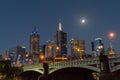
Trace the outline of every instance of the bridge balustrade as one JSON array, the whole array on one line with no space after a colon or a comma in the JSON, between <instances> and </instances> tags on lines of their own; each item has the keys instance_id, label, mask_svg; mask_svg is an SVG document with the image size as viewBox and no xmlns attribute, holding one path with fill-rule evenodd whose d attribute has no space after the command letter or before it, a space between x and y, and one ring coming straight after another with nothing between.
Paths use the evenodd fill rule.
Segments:
<instances>
[{"instance_id":1,"label":"bridge balustrade","mask_svg":"<svg viewBox=\"0 0 120 80\"><path fill-rule=\"evenodd\" d=\"M73 61L66 61L56 62L49 64L49 66L53 66L57 67L58 65L58 67L63 66L67 66L72 67L73 66L84 65L95 64L99 64L100 62L100 61L95 59L91 60L87 59L89 60L85 59L87 60L83 60Z\"/></svg>"}]
</instances>

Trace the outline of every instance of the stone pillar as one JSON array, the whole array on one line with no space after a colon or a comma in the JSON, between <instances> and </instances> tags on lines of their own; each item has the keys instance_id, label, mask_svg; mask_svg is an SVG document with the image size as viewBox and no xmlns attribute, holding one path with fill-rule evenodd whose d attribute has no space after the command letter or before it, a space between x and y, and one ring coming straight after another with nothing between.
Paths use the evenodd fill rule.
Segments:
<instances>
[{"instance_id":1,"label":"stone pillar","mask_svg":"<svg viewBox=\"0 0 120 80\"><path fill-rule=\"evenodd\" d=\"M108 74L110 73L109 64L108 58L107 55L103 55L103 53L101 53L99 57L100 63L100 69L101 73L100 71L100 76L99 80L104 80L104 77Z\"/></svg>"},{"instance_id":2,"label":"stone pillar","mask_svg":"<svg viewBox=\"0 0 120 80\"><path fill-rule=\"evenodd\" d=\"M47 76L49 73L49 63L45 62L43 62L44 74L44 76Z\"/></svg>"},{"instance_id":3,"label":"stone pillar","mask_svg":"<svg viewBox=\"0 0 120 80\"><path fill-rule=\"evenodd\" d=\"M43 62L43 64L44 72L42 76L41 74L38 78L38 80L50 80L49 73L49 63L47 62Z\"/></svg>"}]
</instances>

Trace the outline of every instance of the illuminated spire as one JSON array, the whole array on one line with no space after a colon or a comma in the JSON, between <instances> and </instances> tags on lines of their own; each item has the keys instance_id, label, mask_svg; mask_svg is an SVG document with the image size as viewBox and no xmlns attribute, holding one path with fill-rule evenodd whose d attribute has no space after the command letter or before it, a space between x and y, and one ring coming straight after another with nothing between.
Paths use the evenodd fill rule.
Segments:
<instances>
[{"instance_id":1,"label":"illuminated spire","mask_svg":"<svg viewBox=\"0 0 120 80\"><path fill-rule=\"evenodd\" d=\"M35 25L33 31L37 32L35 31L37 31L37 27Z\"/></svg>"},{"instance_id":2,"label":"illuminated spire","mask_svg":"<svg viewBox=\"0 0 120 80\"><path fill-rule=\"evenodd\" d=\"M35 25L34 28L32 32L32 34L39 34L37 30L37 27Z\"/></svg>"},{"instance_id":3,"label":"illuminated spire","mask_svg":"<svg viewBox=\"0 0 120 80\"><path fill-rule=\"evenodd\" d=\"M62 25L60 21L59 24L59 31L62 31Z\"/></svg>"}]
</instances>

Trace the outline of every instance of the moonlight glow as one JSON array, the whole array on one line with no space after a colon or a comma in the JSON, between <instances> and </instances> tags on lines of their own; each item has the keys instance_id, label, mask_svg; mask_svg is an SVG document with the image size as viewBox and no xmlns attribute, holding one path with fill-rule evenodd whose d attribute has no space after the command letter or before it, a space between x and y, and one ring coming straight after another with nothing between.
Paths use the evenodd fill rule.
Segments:
<instances>
[{"instance_id":1,"label":"moonlight glow","mask_svg":"<svg viewBox=\"0 0 120 80\"><path fill-rule=\"evenodd\" d=\"M85 23L86 22L85 19L81 19L81 23Z\"/></svg>"},{"instance_id":2,"label":"moonlight glow","mask_svg":"<svg viewBox=\"0 0 120 80\"><path fill-rule=\"evenodd\" d=\"M85 23L85 19L82 19L82 23Z\"/></svg>"}]
</instances>

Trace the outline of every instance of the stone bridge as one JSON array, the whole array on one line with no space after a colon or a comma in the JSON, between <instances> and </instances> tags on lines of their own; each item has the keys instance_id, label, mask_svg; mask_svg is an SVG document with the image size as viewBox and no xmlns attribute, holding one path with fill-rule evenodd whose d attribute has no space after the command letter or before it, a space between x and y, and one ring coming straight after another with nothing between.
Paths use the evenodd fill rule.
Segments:
<instances>
[{"instance_id":1,"label":"stone bridge","mask_svg":"<svg viewBox=\"0 0 120 80\"><path fill-rule=\"evenodd\" d=\"M81 60L72 60L66 61L52 62L46 62L44 63L48 63L49 69L48 68L49 73L51 73L55 71L63 68L74 67L78 67L92 70L96 72L101 72L101 67L102 69L101 64L101 62L99 57L94 57L96 58L88 58ZM112 72L116 71L120 69L120 56L118 55L114 55L110 56L107 56L108 60L108 64L106 65L109 65L110 72ZM41 63L38 64L25 66L23 68L25 73L25 71L35 71L40 73L43 74L44 72L43 64Z\"/></svg>"}]
</instances>

